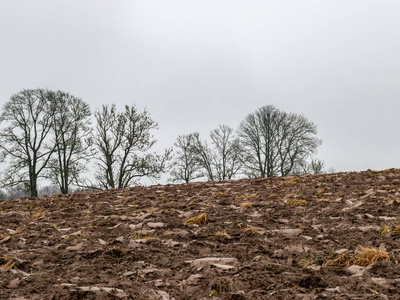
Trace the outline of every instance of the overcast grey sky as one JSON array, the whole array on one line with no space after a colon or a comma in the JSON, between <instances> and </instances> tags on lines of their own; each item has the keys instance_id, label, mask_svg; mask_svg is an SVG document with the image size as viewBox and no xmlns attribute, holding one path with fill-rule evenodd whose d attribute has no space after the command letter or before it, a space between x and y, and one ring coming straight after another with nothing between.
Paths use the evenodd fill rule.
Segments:
<instances>
[{"instance_id":1,"label":"overcast grey sky","mask_svg":"<svg viewBox=\"0 0 400 300\"><path fill-rule=\"evenodd\" d=\"M302 114L318 125L318 137L324 140L317 156L338 171L346 171L400 167L400 1L396 0L273 0L198 0L87 1L83 0L45 1L0 0L0 103L1 107L13 94L25 88L46 87L53 90L63 90L81 98L91 105L92 111L103 104L115 103L122 108L124 104L135 104L141 109L146 107L161 127L155 134L159 141L157 150L171 146L178 135L198 131L204 136L222 123L235 128L248 114L265 105L272 104L284 111Z\"/></svg>"}]
</instances>

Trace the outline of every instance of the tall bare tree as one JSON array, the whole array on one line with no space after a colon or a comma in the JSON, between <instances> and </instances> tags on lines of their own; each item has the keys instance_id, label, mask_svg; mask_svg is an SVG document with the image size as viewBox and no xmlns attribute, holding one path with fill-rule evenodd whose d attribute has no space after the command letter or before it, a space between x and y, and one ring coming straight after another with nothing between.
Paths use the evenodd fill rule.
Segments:
<instances>
[{"instance_id":1,"label":"tall bare tree","mask_svg":"<svg viewBox=\"0 0 400 300\"><path fill-rule=\"evenodd\" d=\"M204 176L206 176L208 180L214 181L215 179L215 175L213 163L214 159L214 154L211 149L208 145L207 141L202 141L198 132L196 132L192 134L194 139L194 146L193 150L195 154L197 162L201 166Z\"/></svg>"},{"instance_id":2,"label":"tall bare tree","mask_svg":"<svg viewBox=\"0 0 400 300\"><path fill-rule=\"evenodd\" d=\"M260 108L254 113L248 115L240 125L238 130L243 150L242 160L247 174L251 177L268 177L276 175L284 176L290 174L299 165L303 163L311 155L316 152L317 147L321 144L321 140L316 138L317 130L317 126L313 123L308 121L304 116L290 113L281 112L272 105L268 105Z\"/></svg>"},{"instance_id":3,"label":"tall bare tree","mask_svg":"<svg viewBox=\"0 0 400 300\"><path fill-rule=\"evenodd\" d=\"M177 140L174 145L176 150L175 158L173 164L173 168L171 172L172 177L172 181L183 181L187 183L203 176L203 174L201 171L201 167L198 162L194 149L194 142L195 142L193 134L189 134L187 135L182 135L178 136Z\"/></svg>"},{"instance_id":4,"label":"tall bare tree","mask_svg":"<svg viewBox=\"0 0 400 300\"><path fill-rule=\"evenodd\" d=\"M53 118L53 112L49 106L49 99L53 96L48 90L42 89L25 89L16 94L12 95L9 101L4 104L2 113L0 116L0 124L4 126L0 131L0 162L8 161L9 165L2 179L3 187L9 187L24 184L28 187L31 196L38 196L38 178L43 176L43 171L46 167L54 150L54 145L46 144L51 131Z\"/></svg>"},{"instance_id":5,"label":"tall bare tree","mask_svg":"<svg viewBox=\"0 0 400 300\"><path fill-rule=\"evenodd\" d=\"M99 148L100 154L96 178L99 184L104 188L125 188L137 183L139 179L143 177L153 178L159 178L160 174L167 168L167 162L170 158L171 150L167 149L163 156L148 152L156 141L151 134L151 130L158 128L157 123L152 119L147 111L139 112L135 106L125 106L125 112L118 113L115 105L108 106L103 104L102 109L95 112L95 116L97 123L94 136L94 143Z\"/></svg>"},{"instance_id":6,"label":"tall bare tree","mask_svg":"<svg viewBox=\"0 0 400 300\"><path fill-rule=\"evenodd\" d=\"M204 175L210 180L221 180L230 179L239 172L241 167L240 152L241 150L239 140L234 136L233 129L225 125L221 125L210 133L211 142L210 147L206 141L201 141L199 133L193 133L194 141L194 151L196 155L198 163L201 165Z\"/></svg>"},{"instance_id":7,"label":"tall bare tree","mask_svg":"<svg viewBox=\"0 0 400 300\"><path fill-rule=\"evenodd\" d=\"M242 166L241 159L241 149L239 139L234 136L233 129L226 125L220 125L218 128L213 130L210 134L211 140L212 142L214 155L213 156L213 163L216 175L215 177L219 180L231 179L235 175L238 173Z\"/></svg>"},{"instance_id":8,"label":"tall bare tree","mask_svg":"<svg viewBox=\"0 0 400 300\"><path fill-rule=\"evenodd\" d=\"M69 186L74 182L79 182L80 175L87 170L86 166L88 162L93 155L90 120L90 109L89 105L80 99L62 91L52 92L51 108L53 112L52 132L54 138L53 142L55 145L55 157L50 160L46 176L55 184L59 186L61 193L65 194L69 193Z\"/></svg>"}]
</instances>

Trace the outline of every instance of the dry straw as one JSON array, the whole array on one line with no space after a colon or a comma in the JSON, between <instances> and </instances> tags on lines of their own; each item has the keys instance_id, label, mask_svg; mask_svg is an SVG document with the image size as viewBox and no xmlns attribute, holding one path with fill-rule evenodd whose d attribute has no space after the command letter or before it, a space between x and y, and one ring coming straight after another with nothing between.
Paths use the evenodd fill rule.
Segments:
<instances>
[{"instance_id":1,"label":"dry straw","mask_svg":"<svg viewBox=\"0 0 400 300\"><path fill-rule=\"evenodd\" d=\"M208 215L205 213L203 213L196 217L193 217L189 219L184 222L185 224L192 225L196 224L199 225L203 225L207 223L208 221Z\"/></svg>"}]
</instances>

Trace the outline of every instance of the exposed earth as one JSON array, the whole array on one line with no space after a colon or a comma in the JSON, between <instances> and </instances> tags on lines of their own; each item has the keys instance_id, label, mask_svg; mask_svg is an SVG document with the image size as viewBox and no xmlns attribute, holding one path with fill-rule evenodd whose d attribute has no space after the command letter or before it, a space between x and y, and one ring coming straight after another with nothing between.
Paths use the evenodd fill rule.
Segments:
<instances>
[{"instance_id":1,"label":"exposed earth","mask_svg":"<svg viewBox=\"0 0 400 300\"><path fill-rule=\"evenodd\" d=\"M36 198L24 198L1 202L0 207L0 299L279 299L400 299L400 169L391 170L265 178L143 187Z\"/></svg>"}]
</instances>

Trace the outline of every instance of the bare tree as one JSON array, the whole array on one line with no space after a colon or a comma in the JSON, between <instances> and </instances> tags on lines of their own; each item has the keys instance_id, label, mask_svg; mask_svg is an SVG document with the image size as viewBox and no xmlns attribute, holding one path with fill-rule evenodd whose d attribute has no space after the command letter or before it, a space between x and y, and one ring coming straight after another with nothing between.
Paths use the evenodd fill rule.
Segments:
<instances>
[{"instance_id":1,"label":"bare tree","mask_svg":"<svg viewBox=\"0 0 400 300\"><path fill-rule=\"evenodd\" d=\"M275 142L279 155L279 171L281 176L289 175L297 164L301 164L307 160L310 156L316 152L317 147L321 144L321 141L314 136L317 134L317 126L313 123L308 121L303 115L289 114L284 112L280 112L281 117L280 122L276 128L278 133L275 137Z\"/></svg>"},{"instance_id":2,"label":"bare tree","mask_svg":"<svg viewBox=\"0 0 400 300\"><path fill-rule=\"evenodd\" d=\"M157 123L152 119L147 111L139 112L135 106L125 106L125 111L121 113L117 113L115 105L110 106L104 105L101 110L95 112L95 116L97 123L94 137L94 141L99 149L100 153L96 178L101 186L106 189L113 188L125 188L137 183L140 178L145 177L157 179L167 166L167 162L170 158L171 150L167 149L163 156L148 152L156 141L150 133L150 131L158 127Z\"/></svg>"},{"instance_id":3,"label":"bare tree","mask_svg":"<svg viewBox=\"0 0 400 300\"><path fill-rule=\"evenodd\" d=\"M213 130L210 134L213 146L213 153L214 151L213 159L213 163L216 175L215 177L219 180L231 179L235 175L238 173L241 168L242 164L240 158L241 153L241 149L239 139L234 136L233 129L226 125L220 125L218 128Z\"/></svg>"},{"instance_id":4,"label":"bare tree","mask_svg":"<svg viewBox=\"0 0 400 300\"><path fill-rule=\"evenodd\" d=\"M233 135L233 129L226 125L222 125L210 132L211 146L208 145L207 141L201 141L199 134L197 132L193 134L194 140L194 149L198 162L203 169L204 173L209 180L221 180L230 179L239 172L241 167L240 152L241 150L239 140Z\"/></svg>"},{"instance_id":5,"label":"bare tree","mask_svg":"<svg viewBox=\"0 0 400 300\"><path fill-rule=\"evenodd\" d=\"M313 175L325 173L334 173L336 169L332 168L326 169L324 161L321 160L316 158L313 158L309 161L305 161L294 168L294 169L291 174L299 175L304 174L311 174Z\"/></svg>"},{"instance_id":6,"label":"bare tree","mask_svg":"<svg viewBox=\"0 0 400 300\"><path fill-rule=\"evenodd\" d=\"M303 116L290 113L282 112L270 105L262 107L252 114L249 114L240 125L238 130L243 150L243 155L242 160L247 174L251 177L270 177L276 175L284 176L290 174L296 167L304 162L311 154L315 153L316 149L322 142L314 136L317 134L317 127L314 123L310 122Z\"/></svg>"},{"instance_id":7,"label":"bare tree","mask_svg":"<svg viewBox=\"0 0 400 300\"><path fill-rule=\"evenodd\" d=\"M53 183L59 186L61 193L65 194L69 193L69 186L74 182L79 182L80 175L87 170L86 166L89 160L93 155L90 121L89 118L91 116L89 105L80 99L62 91L52 92L52 98L51 107L54 112L52 126L52 132L54 137L55 151L55 158L50 159L48 170L46 175Z\"/></svg>"},{"instance_id":8,"label":"bare tree","mask_svg":"<svg viewBox=\"0 0 400 300\"><path fill-rule=\"evenodd\" d=\"M173 168L171 172L172 177L172 181L183 181L187 183L203 176L203 174L201 171L201 167L198 162L196 156L194 149L194 144L195 140L193 134L189 134L187 135L182 135L178 136L177 140L174 145L177 150L173 164Z\"/></svg>"},{"instance_id":9,"label":"bare tree","mask_svg":"<svg viewBox=\"0 0 400 300\"><path fill-rule=\"evenodd\" d=\"M211 149L208 145L207 141L202 141L198 132L196 132L192 134L194 138L194 147L193 149L195 153L196 159L198 163L201 167L203 169L203 173L208 179L209 180L214 181L215 179L215 174L213 166L214 156L214 154Z\"/></svg>"},{"instance_id":10,"label":"bare tree","mask_svg":"<svg viewBox=\"0 0 400 300\"><path fill-rule=\"evenodd\" d=\"M0 124L5 124L5 127L0 130L0 162L9 162L10 164L2 180L3 186L8 187L16 186L20 184L27 184L31 196L38 196L37 186L39 177L43 175L43 171L46 167L54 150L54 146L46 145L52 126L53 113L49 107L49 98L52 96L50 92L44 89L25 89L18 93L11 96L10 100L4 104L0 120Z\"/></svg>"}]
</instances>

